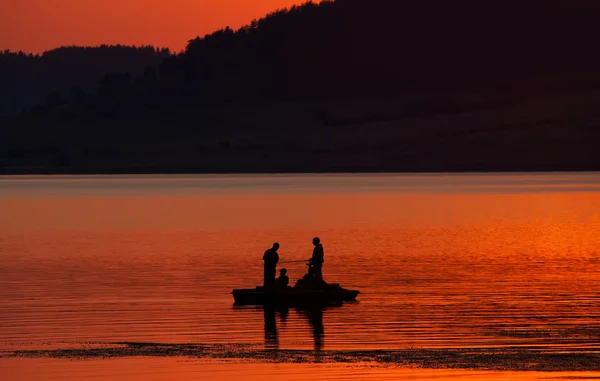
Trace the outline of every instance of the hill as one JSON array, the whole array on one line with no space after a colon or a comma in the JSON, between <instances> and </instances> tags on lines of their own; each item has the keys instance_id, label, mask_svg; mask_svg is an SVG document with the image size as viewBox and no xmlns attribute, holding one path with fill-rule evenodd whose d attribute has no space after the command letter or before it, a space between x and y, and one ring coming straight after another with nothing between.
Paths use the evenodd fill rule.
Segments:
<instances>
[{"instance_id":1,"label":"hill","mask_svg":"<svg viewBox=\"0 0 600 381\"><path fill-rule=\"evenodd\" d=\"M71 90L75 87L92 95L96 93L98 81L107 73L114 72L128 72L133 75L143 73L145 66L156 67L170 54L168 50L162 50L151 47L119 46L79 47L62 47L38 55L26 54L22 52L0 52L0 107L0 115L18 112L24 109L29 109L36 105L45 103L48 95L55 92L64 98L68 97Z\"/></svg>"},{"instance_id":2,"label":"hill","mask_svg":"<svg viewBox=\"0 0 600 381\"><path fill-rule=\"evenodd\" d=\"M190 41L184 53L164 57L155 72L151 67L135 76L123 69L108 71L100 80L94 97L74 94L68 101L49 95L43 108L8 121L0 133L0 163L6 173L35 172L111 173L116 172L265 172L543 170L600 170L598 150L600 117L600 51L593 48L600 31L600 3L588 0L526 0L519 2L467 0L442 1L340 0L306 4L272 13L236 31L226 28Z\"/></svg>"},{"instance_id":3,"label":"hill","mask_svg":"<svg viewBox=\"0 0 600 381\"><path fill-rule=\"evenodd\" d=\"M307 4L273 13L236 31L227 28L191 41L183 55L171 57L161 66L161 79L172 81L196 95L229 99L285 99L289 100L418 93L478 91L496 94L527 95L555 90L582 89L600 85L600 52L593 48L600 31L600 24L594 21L600 16L600 3L587 0L525 0L517 3L498 0L430 0L408 1L384 0L339 0Z\"/></svg>"}]
</instances>

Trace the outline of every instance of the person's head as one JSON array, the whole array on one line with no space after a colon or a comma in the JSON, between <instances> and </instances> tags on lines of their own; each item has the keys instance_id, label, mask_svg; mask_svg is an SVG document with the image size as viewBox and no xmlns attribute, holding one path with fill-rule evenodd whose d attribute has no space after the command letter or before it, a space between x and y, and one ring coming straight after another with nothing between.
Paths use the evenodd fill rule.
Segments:
<instances>
[{"instance_id":1,"label":"person's head","mask_svg":"<svg viewBox=\"0 0 600 381\"><path fill-rule=\"evenodd\" d=\"M319 244L320 244L320 239L318 237L314 237L312 241L315 246Z\"/></svg>"},{"instance_id":2,"label":"person's head","mask_svg":"<svg viewBox=\"0 0 600 381\"><path fill-rule=\"evenodd\" d=\"M275 250L278 250L280 246L279 243L275 242L277 243L274 243L272 248Z\"/></svg>"},{"instance_id":3,"label":"person's head","mask_svg":"<svg viewBox=\"0 0 600 381\"><path fill-rule=\"evenodd\" d=\"M311 265L308 269L308 274L312 275L314 273L314 269Z\"/></svg>"},{"instance_id":4,"label":"person's head","mask_svg":"<svg viewBox=\"0 0 600 381\"><path fill-rule=\"evenodd\" d=\"M281 268L283 269L280 269L280 275L282 276L286 275L287 271L285 268Z\"/></svg>"}]
</instances>

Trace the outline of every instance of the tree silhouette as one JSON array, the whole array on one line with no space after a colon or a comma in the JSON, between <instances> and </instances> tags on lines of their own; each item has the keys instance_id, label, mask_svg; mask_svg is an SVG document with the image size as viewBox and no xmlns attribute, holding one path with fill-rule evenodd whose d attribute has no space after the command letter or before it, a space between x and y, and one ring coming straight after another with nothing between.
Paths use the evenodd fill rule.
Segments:
<instances>
[{"instance_id":1,"label":"tree silhouette","mask_svg":"<svg viewBox=\"0 0 600 381\"><path fill-rule=\"evenodd\" d=\"M0 80L7 84L0 93L15 109L24 104L41 103L51 89L64 94L75 84L85 92L98 93L98 101L143 112L143 108L184 107L200 102L211 103L257 101L293 101L394 96L445 96L439 103L413 103L407 106L407 113L414 115L456 108L451 98L467 92L503 97L522 97L554 91L590 89L600 83L600 51L593 48L600 33L600 3L588 0L525 0L515 3L498 0L407 0L336 0L305 4L273 12L237 30L226 27L204 36L190 40L184 52L177 55L151 47L102 46L94 48L64 47L37 56L7 52L0 54ZM125 86L125 78L106 73L130 73L129 85Z\"/></svg>"},{"instance_id":2,"label":"tree silhouette","mask_svg":"<svg viewBox=\"0 0 600 381\"><path fill-rule=\"evenodd\" d=\"M36 104L44 103L46 95L51 91L56 91L65 97L74 85L89 93L96 93L98 81L107 73L118 72L127 72L134 75L143 73L145 66L156 67L171 53L166 49L158 49L150 46L136 47L118 45L114 46L103 45L98 47L63 47L37 55L6 51L0 53L0 99L6 101L0 103L0 111L15 111L22 108L29 108Z\"/></svg>"},{"instance_id":3,"label":"tree silhouette","mask_svg":"<svg viewBox=\"0 0 600 381\"><path fill-rule=\"evenodd\" d=\"M412 1L376 0L338 0L306 4L274 12L236 31L226 28L190 41L184 54L178 57L179 69L185 71L183 87L191 88L196 95L226 100L237 99L296 99L356 96L376 96L427 91L432 92L482 90L489 91L506 91L516 86L529 92L580 87L591 79L599 79L600 53L591 47L600 31L600 24L593 21L600 15L600 4L584 0L566 1L525 0L516 4L498 0Z\"/></svg>"}]
</instances>

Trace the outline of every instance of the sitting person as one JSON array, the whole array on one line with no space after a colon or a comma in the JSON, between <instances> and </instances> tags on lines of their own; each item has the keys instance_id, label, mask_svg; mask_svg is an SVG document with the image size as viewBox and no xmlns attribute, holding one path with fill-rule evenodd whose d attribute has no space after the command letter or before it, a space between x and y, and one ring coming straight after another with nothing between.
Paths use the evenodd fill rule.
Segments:
<instances>
[{"instance_id":1,"label":"sitting person","mask_svg":"<svg viewBox=\"0 0 600 381\"><path fill-rule=\"evenodd\" d=\"M277 277L276 283L277 287L282 288L287 288L289 284L289 277L286 275L287 271L285 268L281 268L283 269L280 269L280 275L278 279Z\"/></svg>"},{"instance_id":2,"label":"sitting person","mask_svg":"<svg viewBox=\"0 0 600 381\"><path fill-rule=\"evenodd\" d=\"M314 270L313 266L309 266L308 272L302 278L297 281L294 287L295 288L313 289L315 283Z\"/></svg>"}]
</instances>

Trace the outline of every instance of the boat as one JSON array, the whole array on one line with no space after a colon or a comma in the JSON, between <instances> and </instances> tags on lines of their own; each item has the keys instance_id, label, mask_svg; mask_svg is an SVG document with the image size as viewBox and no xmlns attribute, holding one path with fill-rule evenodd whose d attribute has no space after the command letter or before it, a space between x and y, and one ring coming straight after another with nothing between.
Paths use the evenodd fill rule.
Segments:
<instances>
[{"instance_id":1,"label":"boat","mask_svg":"<svg viewBox=\"0 0 600 381\"><path fill-rule=\"evenodd\" d=\"M340 302L347 302L356 301L359 291L342 288L339 284L327 284L321 287L309 289L288 287L284 289L273 288L269 289L259 286L253 289L234 289L232 292L236 305L267 305L271 304L292 306L323 305Z\"/></svg>"}]
</instances>

